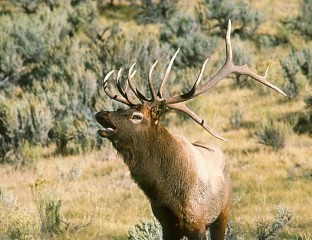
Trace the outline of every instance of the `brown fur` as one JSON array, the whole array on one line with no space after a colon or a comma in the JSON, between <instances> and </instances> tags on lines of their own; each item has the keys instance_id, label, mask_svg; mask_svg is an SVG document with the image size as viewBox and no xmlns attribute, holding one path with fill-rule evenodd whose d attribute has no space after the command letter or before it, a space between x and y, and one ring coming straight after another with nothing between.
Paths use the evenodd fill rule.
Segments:
<instances>
[{"instance_id":1,"label":"brown fur","mask_svg":"<svg viewBox=\"0 0 312 240\"><path fill-rule=\"evenodd\" d=\"M229 213L230 195L230 181L228 163L220 150L214 146L198 142L191 144L186 138L179 136L173 136L152 117L152 111L144 105L138 105L127 110L119 110L111 112L97 112L96 117L97 121L104 127L109 123L113 124L115 132L106 136L121 155L128 166L132 177L150 200L154 215L162 225L164 239L181 239L184 235L190 239L206 239L206 230L210 227L212 239L224 239L226 226ZM137 112L143 113L143 120L138 123L131 121L132 114Z\"/></svg>"}]
</instances>

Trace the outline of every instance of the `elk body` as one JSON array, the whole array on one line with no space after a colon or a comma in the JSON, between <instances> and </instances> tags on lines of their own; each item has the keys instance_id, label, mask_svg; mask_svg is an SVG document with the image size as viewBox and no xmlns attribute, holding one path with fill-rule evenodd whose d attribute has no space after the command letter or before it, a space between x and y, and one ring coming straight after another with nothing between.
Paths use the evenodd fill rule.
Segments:
<instances>
[{"instance_id":1,"label":"elk body","mask_svg":"<svg viewBox=\"0 0 312 240\"><path fill-rule=\"evenodd\" d=\"M232 51L230 37L231 24L230 20L226 37L226 62L216 75L204 84L200 83L208 58L205 62L193 87L188 93L172 97L165 98L162 93L164 85L167 80L173 62L178 52L174 55L156 94L152 82L152 73L157 61L152 66L149 75L148 82L152 99L148 99L135 88L132 79L135 73L133 69L134 65L130 68L127 82L134 94L141 103L137 103L127 92L127 86L122 88L120 82L121 71L119 71L116 81L117 88L121 96L113 94L107 87L107 81L114 71L109 72L104 79L104 90L109 97L129 106L128 110L106 111L100 111L95 116L97 121L103 128L98 131L99 135L110 140L115 148L123 158L129 169L132 177L150 200L153 213L162 225L164 239L182 239L185 235L189 239L206 239L206 232L209 227L212 240L224 239L230 206L230 195L231 187L229 169L227 160L219 148L212 145L200 142L191 143L184 136L173 136L159 124L161 118L167 107L185 113L212 135L220 139L226 140L207 126L206 122L189 109L184 102L206 92L231 73L235 73L247 75L282 94L287 95L266 80L266 76L260 76L250 70L247 66L235 66L232 62Z\"/></svg>"}]
</instances>

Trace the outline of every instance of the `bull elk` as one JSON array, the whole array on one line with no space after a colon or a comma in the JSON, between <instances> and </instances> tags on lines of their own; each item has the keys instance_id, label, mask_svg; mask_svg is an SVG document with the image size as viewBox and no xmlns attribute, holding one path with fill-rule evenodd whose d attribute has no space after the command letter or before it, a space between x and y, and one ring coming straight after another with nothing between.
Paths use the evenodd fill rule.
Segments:
<instances>
[{"instance_id":1,"label":"bull elk","mask_svg":"<svg viewBox=\"0 0 312 240\"><path fill-rule=\"evenodd\" d=\"M208 126L206 122L183 103L208 91L223 79L232 73L247 75L267 86L286 96L284 92L266 80L268 68L265 75L261 76L250 70L247 65L239 66L234 65L232 61L232 49L230 39L231 23L229 20L226 38L226 61L222 68L207 82L200 84L201 80L208 58L204 63L198 76L193 86L187 93L171 97L164 97L163 90L175 58L179 50L175 53L170 62L156 94L152 81L152 73L158 61L151 66L148 78L148 82L151 98L144 96L135 86L132 79L135 75L134 64L130 67L126 87L120 84L121 70L117 73L116 85L120 95L115 94L107 87L107 81L113 73L113 70L107 74L104 80L104 91L112 99L129 106L130 109L113 111L100 111L94 116L103 129L98 130L98 134L104 138L108 138L128 166L133 179L143 191L150 200L152 211L161 224L164 239L180 239L185 236L189 239L206 239L206 232L209 228L212 239L224 239L227 221L229 216L231 184L228 162L226 158L218 147L200 142L191 143L184 136L173 136L164 128L160 124L160 119L167 108L179 111L187 115L211 134L219 139L226 140ZM134 95L129 95L127 91L129 85Z\"/></svg>"}]
</instances>

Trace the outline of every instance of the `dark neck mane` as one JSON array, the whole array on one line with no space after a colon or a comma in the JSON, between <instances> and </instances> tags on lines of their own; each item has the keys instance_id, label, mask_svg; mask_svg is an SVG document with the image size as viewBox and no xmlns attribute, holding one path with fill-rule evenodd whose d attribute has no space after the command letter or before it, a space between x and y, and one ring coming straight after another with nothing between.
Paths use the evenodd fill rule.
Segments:
<instances>
[{"instance_id":1,"label":"dark neck mane","mask_svg":"<svg viewBox=\"0 0 312 240\"><path fill-rule=\"evenodd\" d=\"M165 129L160 126L152 129L151 132L140 137L136 135L129 145L121 142L112 143L114 146L121 155L128 166L132 177L151 200L156 197L163 188L161 182L174 183L180 187L184 186L184 181L189 181L192 176L184 176L189 173L187 156L183 153L184 149L172 135ZM174 189L178 186L165 186Z\"/></svg>"}]
</instances>

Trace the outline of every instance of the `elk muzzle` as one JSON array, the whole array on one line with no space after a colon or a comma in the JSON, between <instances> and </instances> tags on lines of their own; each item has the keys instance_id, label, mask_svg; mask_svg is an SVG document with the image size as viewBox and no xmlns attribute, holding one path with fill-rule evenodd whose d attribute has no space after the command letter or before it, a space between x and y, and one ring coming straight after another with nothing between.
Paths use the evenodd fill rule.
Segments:
<instances>
[{"instance_id":1,"label":"elk muzzle","mask_svg":"<svg viewBox=\"0 0 312 240\"><path fill-rule=\"evenodd\" d=\"M117 129L115 125L111 122L110 117L110 112L102 111L95 113L96 122L97 121L103 128L104 129L99 129L98 132L99 135L104 138L108 138L114 135L117 131Z\"/></svg>"}]
</instances>

